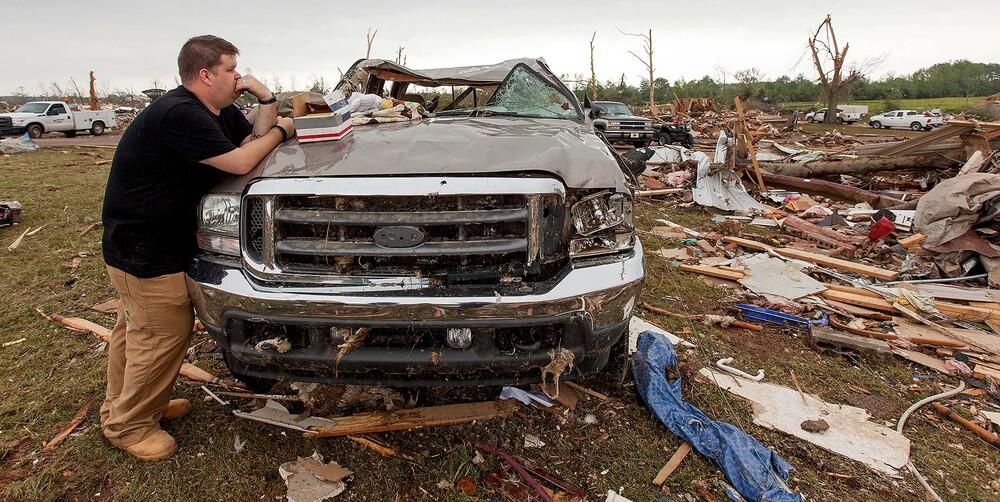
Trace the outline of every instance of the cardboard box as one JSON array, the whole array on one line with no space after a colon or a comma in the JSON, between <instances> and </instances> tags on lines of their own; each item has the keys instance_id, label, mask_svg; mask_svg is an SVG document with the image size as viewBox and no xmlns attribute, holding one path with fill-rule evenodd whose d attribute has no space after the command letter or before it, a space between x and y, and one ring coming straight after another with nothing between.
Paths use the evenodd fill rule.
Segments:
<instances>
[{"instance_id":1,"label":"cardboard box","mask_svg":"<svg viewBox=\"0 0 1000 502\"><path fill-rule=\"evenodd\" d=\"M341 113L326 113L324 114L307 115L293 118L295 125L299 142L304 143L341 140L352 132L352 127L349 114Z\"/></svg>"}]
</instances>

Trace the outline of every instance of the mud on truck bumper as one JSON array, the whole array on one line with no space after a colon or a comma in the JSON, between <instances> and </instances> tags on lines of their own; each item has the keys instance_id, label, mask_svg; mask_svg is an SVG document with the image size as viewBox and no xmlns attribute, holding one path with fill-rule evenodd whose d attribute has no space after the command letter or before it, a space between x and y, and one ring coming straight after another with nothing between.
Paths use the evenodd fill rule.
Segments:
<instances>
[{"instance_id":1,"label":"mud on truck bumper","mask_svg":"<svg viewBox=\"0 0 1000 502\"><path fill-rule=\"evenodd\" d=\"M557 346L573 352L576 365L563 376L571 378L599 371L607 364L612 347L625 335L645 275L641 244L636 239L634 249L623 253L571 260L545 280L531 283L525 292L509 289L503 295L492 285L458 285L430 288L415 284L348 281L344 284L280 284L262 280L242 260L203 255L195 259L188 273L189 290L201 321L226 353L227 363L234 375L259 379L390 385L486 385L536 382ZM370 329L364 344L346 354L337 362L338 346L359 327ZM467 329L472 335L468 348L455 348L446 342L449 328ZM279 337L289 340L291 348L282 354L273 349L257 350L260 341Z\"/></svg>"}]
</instances>

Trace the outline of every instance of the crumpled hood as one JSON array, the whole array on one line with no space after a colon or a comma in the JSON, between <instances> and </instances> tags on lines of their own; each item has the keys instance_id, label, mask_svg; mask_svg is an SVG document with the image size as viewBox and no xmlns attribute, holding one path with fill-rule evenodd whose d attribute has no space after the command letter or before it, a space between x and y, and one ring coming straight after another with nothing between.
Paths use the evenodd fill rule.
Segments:
<instances>
[{"instance_id":1,"label":"crumpled hood","mask_svg":"<svg viewBox=\"0 0 1000 502\"><path fill-rule=\"evenodd\" d=\"M559 178L570 188L610 188L625 192L624 175L602 141L587 126L566 120L499 117L442 117L411 122L356 126L352 134L343 140L304 144L294 141L286 142L268 156L249 174L222 182L216 190L237 192L255 178L296 177L478 174L483 175L516 172L548 172Z\"/></svg>"}]
</instances>

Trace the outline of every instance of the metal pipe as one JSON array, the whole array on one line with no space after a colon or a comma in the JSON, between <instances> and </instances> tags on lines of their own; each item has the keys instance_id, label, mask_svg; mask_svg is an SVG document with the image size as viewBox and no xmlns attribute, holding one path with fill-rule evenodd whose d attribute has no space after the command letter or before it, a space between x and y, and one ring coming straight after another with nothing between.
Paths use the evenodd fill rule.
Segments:
<instances>
[{"instance_id":1,"label":"metal pipe","mask_svg":"<svg viewBox=\"0 0 1000 502\"><path fill-rule=\"evenodd\" d=\"M931 279L919 280L907 280L887 282L882 284L889 285L902 283L917 284L940 283L955 282L959 281L986 278L989 274L984 273L971 276L967 276L950 278Z\"/></svg>"}]
</instances>

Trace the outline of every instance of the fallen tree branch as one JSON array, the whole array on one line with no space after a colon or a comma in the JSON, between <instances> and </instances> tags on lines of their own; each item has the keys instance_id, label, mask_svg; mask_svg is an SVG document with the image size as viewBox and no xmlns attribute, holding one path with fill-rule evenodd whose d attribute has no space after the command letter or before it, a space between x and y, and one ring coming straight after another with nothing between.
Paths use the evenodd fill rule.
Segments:
<instances>
[{"instance_id":1,"label":"fallen tree branch","mask_svg":"<svg viewBox=\"0 0 1000 502\"><path fill-rule=\"evenodd\" d=\"M868 158L853 160L830 160L801 163L787 162L760 162L761 168L775 174L808 178L809 177L842 174L860 174L881 171L888 171L905 169L948 168L956 166L954 161L938 155L920 155L914 156Z\"/></svg>"},{"instance_id":2,"label":"fallen tree branch","mask_svg":"<svg viewBox=\"0 0 1000 502\"><path fill-rule=\"evenodd\" d=\"M840 200L858 203L863 202L869 203L873 208L879 208L902 205L904 201L862 189L838 183L817 179L806 179L792 176L763 172L762 175L766 184L797 190L811 194L822 195Z\"/></svg>"}]
</instances>

